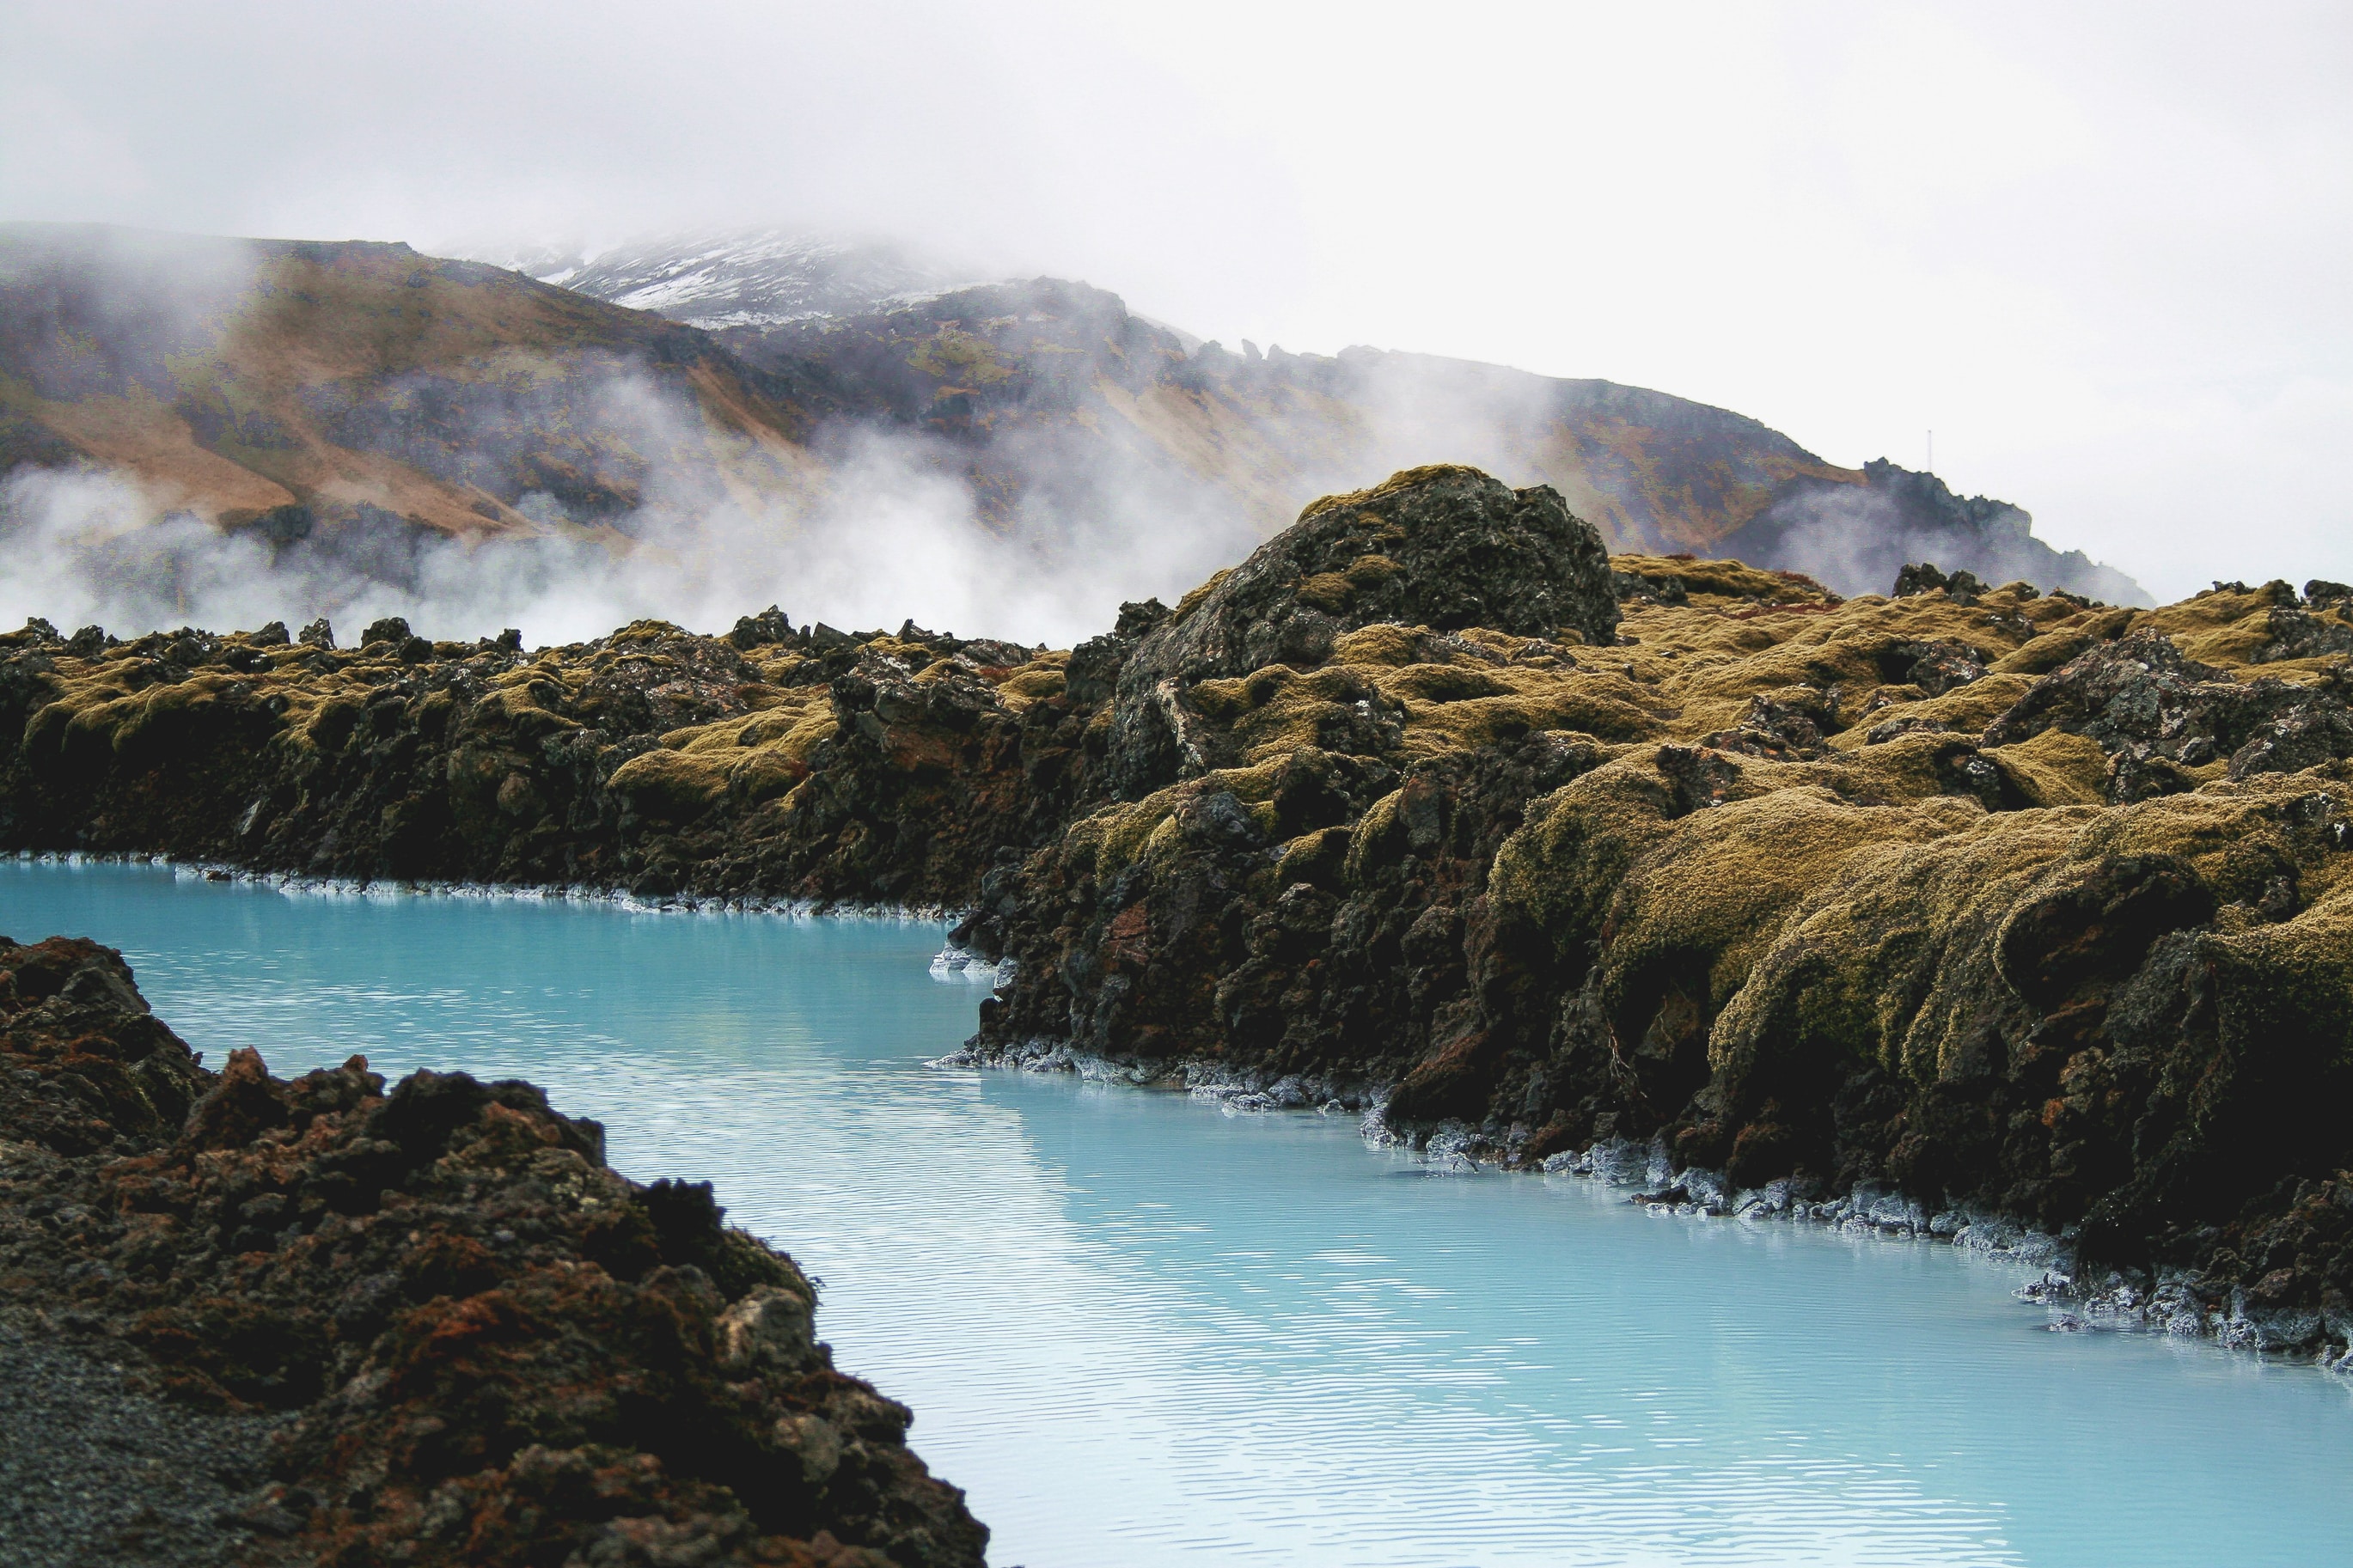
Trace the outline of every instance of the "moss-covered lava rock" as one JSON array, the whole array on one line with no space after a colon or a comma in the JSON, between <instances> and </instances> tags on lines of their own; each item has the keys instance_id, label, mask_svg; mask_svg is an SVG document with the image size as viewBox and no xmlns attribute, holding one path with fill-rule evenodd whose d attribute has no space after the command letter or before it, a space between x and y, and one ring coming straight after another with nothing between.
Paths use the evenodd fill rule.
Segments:
<instances>
[{"instance_id":1,"label":"moss-covered lava rock","mask_svg":"<svg viewBox=\"0 0 2353 1568\"><path fill-rule=\"evenodd\" d=\"M66 638L42 625L0 637L0 847L157 853L318 877L541 883L681 894L965 903L999 847L1042 843L1065 813L1085 724L1060 700L1062 655L919 631L851 637L825 627L793 629L774 612L716 638L644 620L592 643L523 653L517 638L434 644L386 623L355 648L338 648L323 624L293 642L280 626L221 636L188 628L119 643L94 626Z\"/></svg>"},{"instance_id":2,"label":"moss-covered lava rock","mask_svg":"<svg viewBox=\"0 0 2353 1568\"><path fill-rule=\"evenodd\" d=\"M1316 659L1120 689L1182 717L1187 763L1158 789L1080 815L1056 843L992 871L960 939L1011 964L1011 981L984 1008L975 1059L1021 1061L1069 1051L1123 1059L1142 1073L1201 1074L1362 1096L1409 1137L1449 1126L1470 1151L1521 1165L1615 1139L1662 1140L1672 1165L1719 1173L1732 1190L1898 1188L1929 1211L1981 1209L2079 1236L2088 1261L2183 1278L2217 1321L2259 1300L2274 1345L2343 1344L2353 1327L2353 1257L2322 1218L2353 1155L2353 1131L2325 1110L2353 1086L2353 778L2339 605L2233 585L2158 612L2120 611L2019 584L1840 601L1802 580L1719 563L1619 557L1625 616L1616 647L1381 621L1334 636Z\"/></svg>"},{"instance_id":3,"label":"moss-covered lava rock","mask_svg":"<svg viewBox=\"0 0 2353 1568\"><path fill-rule=\"evenodd\" d=\"M1324 498L1239 566L1211 578L1145 637L1120 673L1110 758L1113 787L1131 797L1223 763L1203 747L1222 727L1201 720L1188 700L1202 681L1236 679L1272 666L1305 675L1333 660L1342 635L1372 625L1423 626L1443 633L1476 626L1509 636L1604 644L1613 641L1619 607L1605 548L1596 530L1569 512L1556 491L1543 486L1514 491L1476 469L1443 466L1409 470L1367 491ZM1366 698L1334 693L1360 705ZM1381 721L1367 705L1366 723Z\"/></svg>"}]
</instances>

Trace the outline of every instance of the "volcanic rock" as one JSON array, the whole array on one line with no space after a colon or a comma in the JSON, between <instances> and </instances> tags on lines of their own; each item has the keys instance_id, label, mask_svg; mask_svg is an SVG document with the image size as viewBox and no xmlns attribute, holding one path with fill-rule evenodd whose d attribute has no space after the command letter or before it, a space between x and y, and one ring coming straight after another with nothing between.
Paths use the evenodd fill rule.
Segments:
<instances>
[{"instance_id":1,"label":"volcanic rock","mask_svg":"<svg viewBox=\"0 0 2353 1568\"><path fill-rule=\"evenodd\" d=\"M1597 533L1545 485L1515 491L1473 468L1439 467L1405 470L1373 489L1320 500L1240 565L1214 577L1144 638L1120 671L1109 763L1114 789L1131 798L1208 765L1191 734L1201 728L1187 700L1191 687L1276 665L1307 672L1331 661L1339 635L1379 622L1449 631L1473 626L1514 635L1606 646L1615 640L1619 602L1605 548Z\"/></svg>"},{"instance_id":2,"label":"volcanic rock","mask_svg":"<svg viewBox=\"0 0 2353 1568\"><path fill-rule=\"evenodd\" d=\"M2266 773L2293 773L2353 754L2353 714L2347 708L2341 676L2310 687L2274 679L2237 681L2226 670L2190 660L2164 635L2151 630L2093 647L2041 680L1985 731L1987 746L2010 746L2053 729L2091 739L2113 759L2109 795L2119 803L2196 787L2192 771L2227 760L2227 777L2238 779ZM2261 663L2267 647L2255 650Z\"/></svg>"},{"instance_id":3,"label":"volcanic rock","mask_svg":"<svg viewBox=\"0 0 2353 1568\"><path fill-rule=\"evenodd\" d=\"M814 1331L815 1288L790 1259L724 1224L707 1184L630 1183L605 1165L600 1127L554 1112L531 1085L419 1071L389 1090L363 1058L282 1081L246 1049L212 1074L146 1009L119 954L86 942L54 939L29 947L0 941L0 1310L45 1339L69 1319L150 1391L202 1410L281 1417L245 1427L250 1487L219 1527L245 1539L245 1560L275 1563L818 1564L939 1568L981 1563L987 1532L903 1445L910 1412L838 1370Z\"/></svg>"}]
</instances>

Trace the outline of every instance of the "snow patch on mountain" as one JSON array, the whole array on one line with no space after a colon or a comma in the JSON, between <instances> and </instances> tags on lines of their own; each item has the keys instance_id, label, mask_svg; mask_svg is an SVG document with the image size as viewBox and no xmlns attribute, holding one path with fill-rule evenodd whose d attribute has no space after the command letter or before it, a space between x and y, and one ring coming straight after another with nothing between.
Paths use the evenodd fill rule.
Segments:
<instances>
[{"instance_id":1,"label":"snow patch on mountain","mask_svg":"<svg viewBox=\"0 0 2353 1568\"><path fill-rule=\"evenodd\" d=\"M913 303L988 280L975 272L886 243L840 240L783 229L767 228L646 237L599 248L571 245L543 246L499 257L480 256L543 281L630 309L645 310L704 329L764 328L810 319L867 314Z\"/></svg>"}]
</instances>

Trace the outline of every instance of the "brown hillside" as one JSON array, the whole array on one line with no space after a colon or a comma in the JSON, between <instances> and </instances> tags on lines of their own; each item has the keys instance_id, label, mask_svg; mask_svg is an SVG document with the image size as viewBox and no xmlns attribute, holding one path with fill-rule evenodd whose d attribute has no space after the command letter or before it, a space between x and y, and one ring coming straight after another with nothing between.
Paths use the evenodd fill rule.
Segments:
<instances>
[{"instance_id":1,"label":"brown hillside","mask_svg":"<svg viewBox=\"0 0 2353 1568\"><path fill-rule=\"evenodd\" d=\"M1751 418L1665 395L1596 380L1561 381L1493 365L1357 348L1337 356L1235 353L1211 342L1189 349L1176 332L1131 314L1116 296L1086 286L1045 279L961 290L886 313L732 331L722 335L754 364L823 376L849 405L943 436L966 452L976 489L1009 521L1035 502L1065 503L1113 479L1201 515L1239 511L1256 538L1276 531L1315 495L1350 488L1363 473L1438 460L1474 462L1526 482L1549 482L1619 550L1702 550L1759 515L1791 479L1862 485L1861 471L1837 468Z\"/></svg>"},{"instance_id":2,"label":"brown hillside","mask_svg":"<svg viewBox=\"0 0 2353 1568\"><path fill-rule=\"evenodd\" d=\"M1145 536L1177 542L1187 571L1248 552L1316 495L1348 489L1364 474L1442 462L1479 465L1519 485L1547 483L1622 552L1725 554L1813 574L1842 594L1885 590L1897 565L1920 560L2119 601L2141 597L2128 578L2034 540L2025 512L1882 463L1847 470L1747 416L1641 388L1366 348L1327 356L1228 352L1132 314L1115 294L1050 279L968 289L871 314L710 332L483 265L422 257L403 245L228 240L83 226L0 225L0 466L92 464L137 478L157 518L176 510L285 543L318 533L325 546L422 535L579 533L623 549L648 512L699 516L723 498L778 519L838 471L852 429L908 437L898 454L955 475L986 522L1079 560Z\"/></svg>"},{"instance_id":3,"label":"brown hillside","mask_svg":"<svg viewBox=\"0 0 2353 1568\"><path fill-rule=\"evenodd\" d=\"M1190 527L1229 551L1244 551L1281 529L1315 496L1353 488L1364 475L1441 462L1480 466L1515 485L1549 484L1619 552L1726 556L1809 574L1844 594L1886 591L1901 564L1927 559L1998 582L2020 579L2124 603L2146 599L2127 576L2033 538L2030 514L2004 501L1954 496L1937 479L1878 461L1857 470L1831 464L1754 418L1664 394L1595 379L1556 379L1497 365L1356 347L1334 356L1227 352L1130 313L1116 296L1083 285L1042 279L959 290L876 314L727 330L722 337L751 363L831 386L843 406L938 437L961 464L978 502L1007 529L1050 535L1074 519L1121 518L1152 528Z\"/></svg>"},{"instance_id":4,"label":"brown hillside","mask_svg":"<svg viewBox=\"0 0 2353 1568\"><path fill-rule=\"evenodd\" d=\"M597 525L627 517L669 469L741 478L764 488L797 485L807 464L797 443L812 413L778 378L751 374L700 331L547 287L502 269L419 256L404 245L223 240L79 226L0 226L0 465L82 460L128 471L151 489L161 509L183 509L227 528L261 527L281 540L320 528L401 527L459 535Z\"/></svg>"}]
</instances>

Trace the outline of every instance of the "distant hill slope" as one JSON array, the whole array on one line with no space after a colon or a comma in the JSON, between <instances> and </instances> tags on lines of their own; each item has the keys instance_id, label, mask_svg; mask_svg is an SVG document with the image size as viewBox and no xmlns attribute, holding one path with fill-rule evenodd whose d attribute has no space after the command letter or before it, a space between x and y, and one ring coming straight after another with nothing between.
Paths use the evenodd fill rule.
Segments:
<instances>
[{"instance_id":1,"label":"distant hill slope","mask_svg":"<svg viewBox=\"0 0 2353 1568\"><path fill-rule=\"evenodd\" d=\"M165 236L98 226L0 225L0 467L83 461L131 473L167 509L185 510L227 529L260 528L278 537L402 527L457 535L625 526L659 463L770 488L797 483L809 465L799 441L822 412L822 398L746 366L701 331L482 265L427 258L400 244L263 242Z\"/></svg>"},{"instance_id":2,"label":"distant hill slope","mask_svg":"<svg viewBox=\"0 0 2353 1568\"><path fill-rule=\"evenodd\" d=\"M1354 347L1335 357L1229 351L1129 313L1115 295L1053 279L955 287L952 270L880 246L845 244L770 230L642 240L586 258L550 250L515 263L545 281L719 331L747 359L775 370L820 374L849 406L950 439L985 510L1008 525L1029 514L1130 510L1139 484L1155 509L1200 519L1238 518L1253 537L1287 524L1305 500L1390 469L1442 458L1555 486L1620 550L1726 555L1810 573L1846 595L1886 590L1903 563L1927 558L1996 583L2018 578L2112 600L2143 604L2147 596L2124 574L2032 538L2031 514L2003 500L1953 498L1939 480L1880 461L1855 471L1830 464L1754 419L1669 395L1598 380L1561 380L1488 364Z\"/></svg>"},{"instance_id":3,"label":"distant hill slope","mask_svg":"<svg viewBox=\"0 0 2353 1568\"><path fill-rule=\"evenodd\" d=\"M986 529L1024 542L1042 568L1105 561L1148 542L1151 575L1186 582L1286 525L1310 499L1436 460L1478 464L1517 484L1549 482L1621 552L1722 554L1812 574L1844 594L1885 590L1911 559L2114 599L2145 599L2128 578L2034 541L2026 513L1883 464L1842 469L1750 417L1652 391L1421 355L1352 348L1335 357L1229 351L1135 315L1107 291L1049 279L926 292L939 278L881 252L774 237L617 253L556 271L564 289L487 264L426 258L399 244L234 241L87 226L0 224L0 468L89 466L131 475L157 517L182 513L398 585L404 540L497 536L626 542L661 517L692 522L723 503L758 530L787 530L814 516L854 521L873 437L888 438L894 468L955 480ZM670 316L736 323L708 331Z\"/></svg>"},{"instance_id":4,"label":"distant hill slope","mask_svg":"<svg viewBox=\"0 0 2353 1568\"><path fill-rule=\"evenodd\" d=\"M1999 582L2018 578L2106 599L2147 602L2130 578L2031 538L2030 514L2006 501L1954 499L1940 481L1880 461L1858 471L1833 466L1753 418L1671 395L1600 380L1549 378L1502 366L1359 347L1324 357L1195 343L1127 311L1116 295L1044 279L956 290L874 314L733 329L719 335L753 364L825 384L847 405L943 437L963 455L976 494L1009 523L1026 512L1133 507L1139 482L1155 506L1178 516L1240 515L1256 538L1285 525L1310 498L1358 485L1364 476L1440 459L1481 465L1514 483L1550 482L1621 552L1736 556L1769 567L1806 570L1842 593L1886 592L1901 564L1926 558Z\"/></svg>"},{"instance_id":5,"label":"distant hill slope","mask_svg":"<svg viewBox=\"0 0 2353 1568\"><path fill-rule=\"evenodd\" d=\"M1958 498L1935 475L1910 471L1882 459L1864 464L1860 484L1799 481L1784 488L1763 511L1715 542L1715 553L1804 572L1847 595L1885 591L1904 564L1924 561L1970 570L1989 585L2023 579L2044 588L2063 588L2103 601L2146 606L2149 597L2132 578L2078 552L2061 552L2031 535L2031 516L2012 504L1981 497Z\"/></svg>"}]
</instances>

